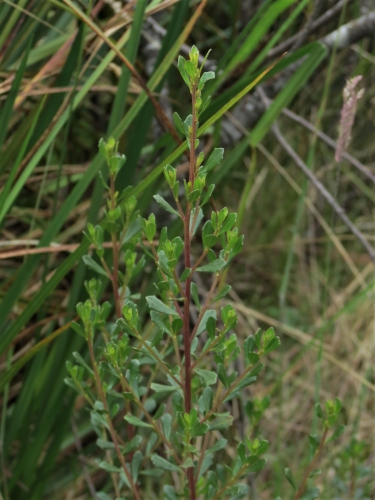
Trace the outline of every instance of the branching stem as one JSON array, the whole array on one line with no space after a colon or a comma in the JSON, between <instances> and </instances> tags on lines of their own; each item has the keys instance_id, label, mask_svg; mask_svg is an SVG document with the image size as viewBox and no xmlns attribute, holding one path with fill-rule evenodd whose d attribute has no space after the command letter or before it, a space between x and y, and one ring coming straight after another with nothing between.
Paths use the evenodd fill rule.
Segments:
<instances>
[{"instance_id":1,"label":"branching stem","mask_svg":"<svg viewBox=\"0 0 375 500\"><path fill-rule=\"evenodd\" d=\"M305 489L306 485L306 483L311 473L314 469L319 458L321 454L327 437L328 431L328 427L324 428L324 432L319 445L310 464L306 470L302 481L301 484L294 497L293 500L299 500L301 497Z\"/></svg>"},{"instance_id":2,"label":"branching stem","mask_svg":"<svg viewBox=\"0 0 375 500\"><path fill-rule=\"evenodd\" d=\"M119 446L118 438L111 419L108 405L104 391L101 382L95 357L93 344L92 341L92 332L90 331L88 335L88 345L91 362L93 368L95 381L98 392L99 397L102 403L105 410L106 415L106 419L113 444L114 444L116 453L122 467L132 490L135 500L141 500L137 487L134 483L131 476L124 459Z\"/></svg>"}]
</instances>

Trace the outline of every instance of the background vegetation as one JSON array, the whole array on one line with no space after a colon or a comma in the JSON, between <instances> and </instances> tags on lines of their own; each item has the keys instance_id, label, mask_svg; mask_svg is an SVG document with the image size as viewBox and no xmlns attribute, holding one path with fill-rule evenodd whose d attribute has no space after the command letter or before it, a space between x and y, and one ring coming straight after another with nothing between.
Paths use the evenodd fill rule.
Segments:
<instances>
[{"instance_id":1,"label":"background vegetation","mask_svg":"<svg viewBox=\"0 0 375 500\"><path fill-rule=\"evenodd\" d=\"M289 498L293 492L283 473L288 466L299 479L309 460L308 435L318 430L313 406L322 399L339 397L343 402L346 433L322 456L317 484L323 499L375 498L374 461L374 284L374 142L375 14L369 1L285 0L206 2L188 0L116 1L3 0L0 4L0 148L1 299L0 310L0 494L7 499L93 499L88 487L102 488L107 474L97 466L95 436L81 402L64 383L66 362L75 350L85 355L84 342L69 327L78 301L87 298L82 282L89 277L81 258L89 249L81 234L87 223L99 221L103 208L103 189L98 173L103 161L97 153L98 139L114 134L128 160L118 187L135 186L141 209L148 214L154 193L166 191L162 174L163 160L177 149L175 140L166 128L167 121L143 91L145 82L169 120L174 110L186 116L190 100L175 67L178 53L186 54L193 42L203 54L211 48L206 69L215 69L218 78L208 88L213 102L201 121L202 125L220 111L201 139L206 152L219 145L226 148L224 161L211 180L216 183L215 205L239 212L239 227L245 234L245 246L225 278L234 287L229 298L240 315L239 332L244 338L258 327L275 326L283 347L269 359L265 377L248 393L251 402L270 396L259 433L271 442L266 470L248 481L258 499ZM360 73L365 94L360 100L349 153L335 163L332 141L337 139L344 81ZM288 54L264 77L259 92L242 92L249 83L287 50ZM240 429L245 418L242 408L232 408ZM139 290L144 293L153 282L146 274ZM296 153L311 174L309 179L296 158ZM208 285L202 280L199 291L204 295ZM227 447L226 453L233 456L235 448ZM181 177L187 170L181 163Z\"/></svg>"}]
</instances>

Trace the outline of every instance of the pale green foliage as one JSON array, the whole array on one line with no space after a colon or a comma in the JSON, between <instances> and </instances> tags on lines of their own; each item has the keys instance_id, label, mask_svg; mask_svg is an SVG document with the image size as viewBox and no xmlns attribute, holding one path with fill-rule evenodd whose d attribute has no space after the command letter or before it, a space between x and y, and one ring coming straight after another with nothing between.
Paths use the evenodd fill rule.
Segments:
<instances>
[{"instance_id":1,"label":"pale green foliage","mask_svg":"<svg viewBox=\"0 0 375 500\"><path fill-rule=\"evenodd\" d=\"M219 164L223 157L223 148L215 148L206 161L202 152L195 156L198 115L205 106L201 96L205 83L214 77L213 72L202 73L202 66L198 66L198 50L193 46L188 61L179 56L178 68L192 95L192 114L184 120L175 112L174 119L177 128L185 137L190 149L191 170L188 182L184 180L184 196L181 197L176 169L170 165L164 167L165 178L176 204L175 208L157 193L154 197L160 207L182 221L186 231L171 240L166 227L158 231L155 214L145 218L137 215L135 198L114 191L114 182L125 160L118 152L118 144L112 139L100 141L99 148L108 165L110 180L108 208L102 223L95 227L88 224L86 236L94 246L98 261L85 256L85 264L97 274L106 276L114 287L114 299L121 316L109 321L110 306L107 302L99 306L100 282L94 279L86 284L90 299L76 307L84 327L74 324L74 329L88 340L90 351L94 371L81 359L76 357L77 365L67 364L70 377L66 382L85 397L91 407L91 422L98 435L98 445L107 451L107 458L99 464L102 469L118 476L122 498L134 498L138 491L142 497L143 478L155 477L155 498L175 499L182 498L215 500L221 498L248 498L249 490L243 478L264 468L267 460L261 456L267 451L268 442L262 439L236 436L237 455L231 461L222 451L230 438L233 446L231 401L236 398L248 417L251 427L258 425L270 399L248 401L246 388L256 382L264 367L261 359L279 347L280 341L272 328L249 335L243 343L234 332L238 319L236 311L230 303L221 307L219 302L231 289L227 285L217 290L219 280L232 259L241 251L243 240L236 226L236 215L224 207L218 212L201 209L212 195L215 186L206 187L207 174ZM156 294L145 297L148 309L146 316L142 311L132 288L138 273L143 269L145 258L139 256L139 248L143 248L146 258L154 264ZM194 272L211 274L212 288L206 299L201 300L194 279ZM197 241L201 241L200 257L186 268L186 252L190 252L190 240L194 233ZM338 404L327 402L324 426L333 425L337 416ZM190 330L190 317L186 317L186 303L191 297L197 311L197 319ZM102 247L107 233L118 251L113 254L113 263ZM111 430L111 421L124 413L123 424L116 424L116 430ZM187 361L184 349L188 344L191 356ZM116 444L116 435L123 436L124 443ZM191 399L191 410L186 412L187 398ZM96 383L90 385L85 379L94 377ZM237 367L239 357L243 359L240 372ZM187 372L192 380L187 388ZM293 484L290 470L286 477Z\"/></svg>"}]
</instances>

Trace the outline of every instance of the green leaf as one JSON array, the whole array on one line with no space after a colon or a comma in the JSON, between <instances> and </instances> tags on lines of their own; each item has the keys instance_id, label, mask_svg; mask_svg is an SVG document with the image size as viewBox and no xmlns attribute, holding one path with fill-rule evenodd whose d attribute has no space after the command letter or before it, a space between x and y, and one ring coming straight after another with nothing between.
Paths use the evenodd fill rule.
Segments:
<instances>
[{"instance_id":1,"label":"green leaf","mask_svg":"<svg viewBox=\"0 0 375 500\"><path fill-rule=\"evenodd\" d=\"M212 319L216 321L217 315L216 311L212 309L208 309L210 310L206 310L200 322L196 332L196 336L198 336L204 331L205 331L209 318L214 318Z\"/></svg>"},{"instance_id":2,"label":"green leaf","mask_svg":"<svg viewBox=\"0 0 375 500\"><path fill-rule=\"evenodd\" d=\"M304 500L313 500L321 498L321 493L319 489L319 488L312 486L308 486L306 489L302 498Z\"/></svg>"},{"instance_id":3,"label":"green leaf","mask_svg":"<svg viewBox=\"0 0 375 500\"><path fill-rule=\"evenodd\" d=\"M320 404L318 402L315 406L316 416L317 414L318 418L322 419L324 418L324 414Z\"/></svg>"},{"instance_id":4,"label":"green leaf","mask_svg":"<svg viewBox=\"0 0 375 500\"><path fill-rule=\"evenodd\" d=\"M151 384L151 389L158 393L165 392L173 392L177 390L178 390L179 387L177 386L170 386L154 383Z\"/></svg>"},{"instance_id":5,"label":"green leaf","mask_svg":"<svg viewBox=\"0 0 375 500\"><path fill-rule=\"evenodd\" d=\"M265 350L264 349L264 354L267 354L279 348L281 344L280 338L279 337L275 337L267 346Z\"/></svg>"},{"instance_id":6,"label":"green leaf","mask_svg":"<svg viewBox=\"0 0 375 500\"><path fill-rule=\"evenodd\" d=\"M207 452L212 453L213 453L225 448L227 445L227 440L223 438L219 439L218 439L214 445L211 448L207 450Z\"/></svg>"},{"instance_id":7,"label":"green leaf","mask_svg":"<svg viewBox=\"0 0 375 500\"><path fill-rule=\"evenodd\" d=\"M209 421L209 429L210 431L215 430L224 430L229 428L232 424L234 419L232 415L231 416L229 412L227 412L219 414L215 414L215 418L213 420Z\"/></svg>"},{"instance_id":8,"label":"green leaf","mask_svg":"<svg viewBox=\"0 0 375 500\"><path fill-rule=\"evenodd\" d=\"M213 454L211 453L206 452L204 456L199 474L199 477L200 479L211 466L213 462Z\"/></svg>"},{"instance_id":9,"label":"green leaf","mask_svg":"<svg viewBox=\"0 0 375 500\"><path fill-rule=\"evenodd\" d=\"M174 123L179 132L181 132L184 136L185 134L185 132L183 122L181 118L177 112L175 112L174 111L173 116Z\"/></svg>"},{"instance_id":10,"label":"green leaf","mask_svg":"<svg viewBox=\"0 0 375 500\"><path fill-rule=\"evenodd\" d=\"M186 281L186 279L190 276L191 272L191 268L186 268L183 272L180 277L180 281L182 282Z\"/></svg>"},{"instance_id":11,"label":"green leaf","mask_svg":"<svg viewBox=\"0 0 375 500\"><path fill-rule=\"evenodd\" d=\"M198 88L200 90L201 90L206 82L210 80L215 78L215 74L213 71L204 72L199 81Z\"/></svg>"},{"instance_id":12,"label":"green leaf","mask_svg":"<svg viewBox=\"0 0 375 500\"><path fill-rule=\"evenodd\" d=\"M336 429L332 435L326 442L331 442L335 440L339 437L344 433L346 428L345 425L341 424L342 425L339 425L337 429Z\"/></svg>"},{"instance_id":13,"label":"green leaf","mask_svg":"<svg viewBox=\"0 0 375 500\"><path fill-rule=\"evenodd\" d=\"M232 477L234 478L238 474L242 467L243 463L241 457L237 455L232 469Z\"/></svg>"},{"instance_id":14,"label":"green leaf","mask_svg":"<svg viewBox=\"0 0 375 500\"><path fill-rule=\"evenodd\" d=\"M167 413L161 418L162 429L165 436L167 440L169 440L171 432L172 426L172 422L173 420L171 415Z\"/></svg>"},{"instance_id":15,"label":"green leaf","mask_svg":"<svg viewBox=\"0 0 375 500\"><path fill-rule=\"evenodd\" d=\"M199 423L195 425L194 425L192 429L191 430L191 435L194 437L200 436L204 436L207 432L209 428L209 425L205 423Z\"/></svg>"},{"instance_id":16,"label":"green leaf","mask_svg":"<svg viewBox=\"0 0 375 500\"><path fill-rule=\"evenodd\" d=\"M106 472L113 473L119 473L121 469L121 468L115 466L105 461L103 461L99 463L99 467L106 471Z\"/></svg>"},{"instance_id":17,"label":"green leaf","mask_svg":"<svg viewBox=\"0 0 375 500\"><path fill-rule=\"evenodd\" d=\"M216 318L212 316L210 316L207 320L206 325L206 329L209 337L212 341L214 339L216 332Z\"/></svg>"},{"instance_id":18,"label":"green leaf","mask_svg":"<svg viewBox=\"0 0 375 500\"><path fill-rule=\"evenodd\" d=\"M186 70L186 63L187 61L181 56L179 56L177 66L180 73L187 86L188 86L190 90L190 86L191 87L189 78L188 74Z\"/></svg>"},{"instance_id":19,"label":"green leaf","mask_svg":"<svg viewBox=\"0 0 375 500\"><path fill-rule=\"evenodd\" d=\"M73 330L81 336L86 339L86 335L85 335L84 331L79 324L73 321L72 320L70 327L71 325L72 330Z\"/></svg>"},{"instance_id":20,"label":"green leaf","mask_svg":"<svg viewBox=\"0 0 375 500\"><path fill-rule=\"evenodd\" d=\"M179 467L166 460L158 455L154 454L151 458L151 460L155 466L159 468L164 470L171 471L180 472L180 471Z\"/></svg>"},{"instance_id":21,"label":"green leaf","mask_svg":"<svg viewBox=\"0 0 375 500\"><path fill-rule=\"evenodd\" d=\"M175 488L169 485L165 485L163 489L164 489L165 498L162 500L181 500L177 495L175 491Z\"/></svg>"},{"instance_id":22,"label":"green leaf","mask_svg":"<svg viewBox=\"0 0 375 500\"><path fill-rule=\"evenodd\" d=\"M215 302L221 299L230 291L232 287L229 285L225 285L221 290L216 296L213 300L213 302Z\"/></svg>"},{"instance_id":23,"label":"green leaf","mask_svg":"<svg viewBox=\"0 0 375 500\"><path fill-rule=\"evenodd\" d=\"M82 259L86 266L93 270L98 274L100 274L108 278L108 276L105 270L90 257L91 256L86 255L82 257Z\"/></svg>"},{"instance_id":24,"label":"green leaf","mask_svg":"<svg viewBox=\"0 0 375 500\"><path fill-rule=\"evenodd\" d=\"M127 422L134 426L139 427L149 428L153 428L153 426L144 422L138 418L132 415L126 415L124 418Z\"/></svg>"},{"instance_id":25,"label":"green leaf","mask_svg":"<svg viewBox=\"0 0 375 500\"><path fill-rule=\"evenodd\" d=\"M258 457L254 456L250 457L247 462L248 464L247 471L248 473L253 472L258 472L264 469L265 465L266 465L267 461L266 459L258 459Z\"/></svg>"},{"instance_id":26,"label":"green leaf","mask_svg":"<svg viewBox=\"0 0 375 500\"><path fill-rule=\"evenodd\" d=\"M147 302L150 308L161 313L174 316L179 317L179 315L177 311L167 306L159 299L155 296L150 296L146 297Z\"/></svg>"},{"instance_id":27,"label":"green leaf","mask_svg":"<svg viewBox=\"0 0 375 500\"><path fill-rule=\"evenodd\" d=\"M203 392L201 397L199 398L198 403L199 409L200 411L203 415L207 413L211 409L213 402L213 392L211 388L210 387L206 387Z\"/></svg>"},{"instance_id":28,"label":"green leaf","mask_svg":"<svg viewBox=\"0 0 375 500\"><path fill-rule=\"evenodd\" d=\"M207 386L215 384L217 381L217 375L215 372L202 369L195 368L195 370L194 370L198 375L204 384Z\"/></svg>"},{"instance_id":29,"label":"green leaf","mask_svg":"<svg viewBox=\"0 0 375 500\"><path fill-rule=\"evenodd\" d=\"M256 382L257 380L257 376L253 376L249 374L237 385L235 390L236 392Z\"/></svg>"},{"instance_id":30,"label":"green leaf","mask_svg":"<svg viewBox=\"0 0 375 500\"><path fill-rule=\"evenodd\" d=\"M86 362L78 352L73 352L73 356L77 362L78 363L82 366L92 375L94 375L94 373L90 366L86 363Z\"/></svg>"},{"instance_id":31,"label":"green leaf","mask_svg":"<svg viewBox=\"0 0 375 500\"><path fill-rule=\"evenodd\" d=\"M230 384L227 375L226 370L223 364L221 363L219 363L217 367L218 373L218 375L220 380L224 386L224 387L228 389Z\"/></svg>"},{"instance_id":32,"label":"green leaf","mask_svg":"<svg viewBox=\"0 0 375 500\"><path fill-rule=\"evenodd\" d=\"M115 446L114 445L111 441L107 441L103 439L98 438L96 442L97 446L98 446L102 449L107 450L115 450Z\"/></svg>"},{"instance_id":33,"label":"green leaf","mask_svg":"<svg viewBox=\"0 0 375 500\"><path fill-rule=\"evenodd\" d=\"M284 471L285 476L295 491L297 489L296 486L292 472L290 469L291 468L285 468Z\"/></svg>"},{"instance_id":34,"label":"green leaf","mask_svg":"<svg viewBox=\"0 0 375 500\"><path fill-rule=\"evenodd\" d=\"M139 470L141 464L143 459L143 455L141 451L137 450L133 456L131 467L132 478L134 482L135 484L137 481Z\"/></svg>"},{"instance_id":35,"label":"green leaf","mask_svg":"<svg viewBox=\"0 0 375 500\"><path fill-rule=\"evenodd\" d=\"M197 70L194 64L189 60L188 59L185 63L185 70L188 75L193 82L196 78L197 72Z\"/></svg>"},{"instance_id":36,"label":"green leaf","mask_svg":"<svg viewBox=\"0 0 375 500\"><path fill-rule=\"evenodd\" d=\"M209 105L211 101L211 96L209 95L202 103L202 104L199 111L199 116L206 110Z\"/></svg>"},{"instance_id":37,"label":"green leaf","mask_svg":"<svg viewBox=\"0 0 375 500\"><path fill-rule=\"evenodd\" d=\"M228 231L233 227L236 222L237 218L237 214L235 213L230 213L225 219L222 225L218 234L220 235Z\"/></svg>"},{"instance_id":38,"label":"green leaf","mask_svg":"<svg viewBox=\"0 0 375 500\"><path fill-rule=\"evenodd\" d=\"M153 416L153 420L155 421L159 419L163 414L165 410L166 406L165 404L161 404L158 409Z\"/></svg>"},{"instance_id":39,"label":"green leaf","mask_svg":"<svg viewBox=\"0 0 375 500\"><path fill-rule=\"evenodd\" d=\"M99 500L112 500L112 498L110 496L103 492L97 492L96 495Z\"/></svg>"},{"instance_id":40,"label":"green leaf","mask_svg":"<svg viewBox=\"0 0 375 500\"><path fill-rule=\"evenodd\" d=\"M320 443L320 440L318 436L314 434L315 435L311 434L309 436L309 440L311 448L312 448L312 452L315 453L315 452L318 448Z\"/></svg>"},{"instance_id":41,"label":"green leaf","mask_svg":"<svg viewBox=\"0 0 375 500\"><path fill-rule=\"evenodd\" d=\"M314 477L318 475L321 475L322 474L322 470L320 469L315 469L314 471L313 469L309 475L310 478Z\"/></svg>"},{"instance_id":42,"label":"green leaf","mask_svg":"<svg viewBox=\"0 0 375 500\"><path fill-rule=\"evenodd\" d=\"M254 364L259 360L259 356L258 355L254 353L255 345L255 341L254 337L251 335L245 340L244 345L244 350L246 367L247 366L251 365L249 364Z\"/></svg>"},{"instance_id":43,"label":"green leaf","mask_svg":"<svg viewBox=\"0 0 375 500\"><path fill-rule=\"evenodd\" d=\"M0 113L0 121L1 125L0 130L0 148L1 150L6 136L9 122L13 114L13 107L15 99L16 99L26 66L27 61L29 56L30 50L32 43L32 39L33 38L29 37L27 46L21 62L20 62L13 80L11 88L4 103L2 105ZM2 172L4 165L1 165L0 170Z\"/></svg>"},{"instance_id":44,"label":"green leaf","mask_svg":"<svg viewBox=\"0 0 375 500\"><path fill-rule=\"evenodd\" d=\"M217 243L218 239L218 238L216 235L212 234L206 235L202 234L202 239L203 245L205 249L211 248Z\"/></svg>"},{"instance_id":45,"label":"green leaf","mask_svg":"<svg viewBox=\"0 0 375 500\"><path fill-rule=\"evenodd\" d=\"M220 163L223 158L224 153L224 149L222 148L215 148L209 157L207 161L204 166L202 166L199 170L200 172L204 172L206 173L210 171L214 168Z\"/></svg>"},{"instance_id":46,"label":"green leaf","mask_svg":"<svg viewBox=\"0 0 375 500\"><path fill-rule=\"evenodd\" d=\"M211 197L213 190L214 192L215 184L212 184L208 186L206 193L200 206L202 207L203 206L208 202Z\"/></svg>"},{"instance_id":47,"label":"green leaf","mask_svg":"<svg viewBox=\"0 0 375 500\"><path fill-rule=\"evenodd\" d=\"M199 299L199 295L198 288L196 284L197 283L192 282L191 285L191 295L195 304L197 307L200 312L201 307Z\"/></svg>"},{"instance_id":48,"label":"green leaf","mask_svg":"<svg viewBox=\"0 0 375 500\"><path fill-rule=\"evenodd\" d=\"M218 272L226 265L226 261L224 259L220 258L219 258L208 264L197 268L196 271L201 272L209 272L213 273L214 272Z\"/></svg>"},{"instance_id":49,"label":"green leaf","mask_svg":"<svg viewBox=\"0 0 375 500\"><path fill-rule=\"evenodd\" d=\"M194 463L191 457L188 457L183 463L182 465L181 463L181 468L187 469L188 468L194 467Z\"/></svg>"},{"instance_id":50,"label":"green leaf","mask_svg":"<svg viewBox=\"0 0 375 500\"><path fill-rule=\"evenodd\" d=\"M157 194L153 196L157 203L165 210L171 213L180 217L180 216L179 212L172 207L164 198Z\"/></svg>"}]
</instances>

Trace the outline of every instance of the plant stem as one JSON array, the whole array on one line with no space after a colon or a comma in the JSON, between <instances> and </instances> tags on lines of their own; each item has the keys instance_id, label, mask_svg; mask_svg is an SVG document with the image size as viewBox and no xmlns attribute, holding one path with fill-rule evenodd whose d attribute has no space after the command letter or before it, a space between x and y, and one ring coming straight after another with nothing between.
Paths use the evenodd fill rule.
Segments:
<instances>
[{"instance_id":1,"label":"plant stem","mask_svg":"<svg viewBox=\"0 0 375 500\"><path fill-rule=\"evenodd\" d=\"M206 250L205 248L201 255L198 259L194 265L192 269L191 274L198 268L200 264L203 260L207 254L209 250L208 247Z\"/></svg>"},{"instance_id":2,"label":"plant stem","mask_svg":"<svg viewBox=\"0 0 375 500\"><path fill-rule=\"evenodd\" d=\"M177 379L169 369L162 359L160 359L150 346L145 342L137 330L133 329L135 330L133 330L137 338L142 345L150 354L164 370L181 388L182 386L181 382Z\"/></svg>"},{"instance_id":3,"label":"plant stem","mask_svg":"<svg viewBox=\"0 0 375 500\"><path fill-rule=\"evenodd\" d=\"M104 391L101 382L99 374L95 357L92 339L92 334L91 330L88 334L88 345L91 362L93 368L96 386L98 391L99 396L105 410L106 414L106 418L110 435L113 443L115 447L116 453L122 467L133 492L135 500L141 500L139 494L137 486L133 482L132 478L120 449L119 444L115 430L111 419L108 405Z\"/></svg>"},{"instance_id":4,"label":"plant stem","mask_svg":"<svg viewBox=\"0 0 375 500\"><path fill-rule=\"evenodd\" d=\"M119 298L118 281L119 252L119 246L118 246L116 233L112 233L112 240L113 262L112 284L114 297L116 316L117 318L121 318L121 306ZM116 207L115 190L115 176L110 174L110 198L111 208L113 211Z\"/></svg>"},{"instance_id":5,"label":"plant stem","mask_svg":"<svg viewBox=\"0 0 375 500\"><path fill-rule=\"evenodd\" d=\"M190 414L191 408L191 348L190 327L189 323L190 319L191 285L191 274L186 281L183 324L183 332L185 359L184 401L185 408L185 412ZM189 182L192 187L194 183L196 162L195 145L197 130L196 95L196 85L192 84L192 126L190 138L190 153L189 176ZM191 240L190 233L191 204L187 201L184 223L184 243L185 269L191 268L190 244ZM196 491L194 475L194 467L187 468L188 485L190 500L196 500Z\"/></svg>"},{"instance_id":6,"label":"plant stem","mask_svg":"<svg viewBox=\"0 0 375 500\"><path fill-rule=\"evenodd\" d=\"M236 388L248 374L255 365L256 363L254 364L250 364L238 378L233 383L217 401L212 407L210 411L205 415L201 422L202 423L209 419L216 411L217 409L220 405ZM258 360L257 363L259 362Z\"/></svg>"},{"instance_id":7,"label":"plant stem","mask_svg":"<svg viewBox=\"0 0 375 500\"><path fill-rule=\"evenodd\" d=\"M191 409L191 364L190 341L190 327L189 323L190 319L191 283L191 277L190 275L186 281L184 308L183 327L184 350L185 354L185 386L184 390L185 406L185 412L189 414ZM185 224L185 268L190 268L190 238L189 234L190 212L190 205L188 202Z\"/></svg>"},{"instance_id":8,"label":"plant stem","mask_svg":"<svg viewBox=\"0 0 375 500\"><path fill-rule=\"evenodd\" d=\"M111 234L113 258L113 265L112 284L114 297L116 316L118 319L122 317L122 305L124 290L126 291L126 283L123 284L123 289L120 296L119 289L118 279L119 265L119 254L120 246L117 239L117 235L115 232ZM115 175L110 175L110 199L111 209L115 211L116 205L116 198L115 179ZM133 426L127 422L126 426L129 442L134 436L135 430ZM131 413L131 405L130 401L126 401L126 408L128 413ZM130 457L134 456L130 453Z\"/></svg>"},{"instance_id":9,"label":"plant stem","mask_svg":"<svg viewBox=\"0 0 375 500\"><path fill-rule=\"evenodd\" d=\"M182 297L185 298L185 294L180 281L178 277L175 269L173 269L173 277L176 284Z\"/></svg>"},{"instance_id":10,"label":"plant stem","mask_svg":"<svg viewBox=\"0 0 375 500\"><path fill-rule=\"evenodd\" d=\"M237 473L235 477L234 477L216 493L212 500L218 500L225 491L226 490L238 481L239 478L246 468L246 465L245 465L243 466L242 466L238 473Z\"/></svg>"},{"instance_id":11,"label":"plant stem","mask_svg":"<svg viewBox=\"0 0 375 500\"><path fill-rule=\"evenodd\" d=\"M151 416L147 411L144 406L142 402L136 394L129 383L119 369L116 370L120 378L121 384L124 391L130 392L133 396L137 405L138 405L153 428L158 435L160 439L172 453L177 463L181 465L181 461L175 452L171 444L161 431L156 423Z\"/></svg>"},{"instance_id":12,"label":"plant stem","mask_svg":"<svg viewBox=\"0 0 375 500\"><path fill-rule=\"evenodd\" d=\"M293 499L294 500L299 500L301 497L305 489L308 478L316 465L317 462L320 456L325 443L326 438L328 433L328 427L326 427L324 431L323 435L318 448L315 453L313 459L305 472L302 482L300 486Z\"/></svg>"}]
</instances>

